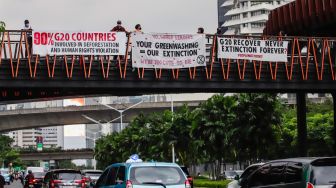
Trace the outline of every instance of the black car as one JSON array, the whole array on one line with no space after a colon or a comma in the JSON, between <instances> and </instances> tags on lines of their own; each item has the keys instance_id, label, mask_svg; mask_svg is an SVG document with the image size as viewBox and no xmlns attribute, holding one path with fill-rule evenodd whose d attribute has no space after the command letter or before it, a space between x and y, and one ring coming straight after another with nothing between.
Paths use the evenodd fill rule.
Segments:
<instances>
[{"instance_id":1,"label":"black car","mask_svg":"<svg viewBox=\"0 0 336 188\"><path fill-rule=\"evenodd\" d=\"M255 171L246 179L240 182L242 188L336 188L336 157L324 157L322 158L297 158L278 160L273 161L266 163L260 167Z\"/></svg>"},{"instance_id":2,"label":"black car","mask_svg":"<svg viewBox=\"0 0 336 188\"><path fill-rule=\"evenodd\" d=\"M45 177L46 172L35 172L33 173L34 177L33 184L34 184L34 188L41 188L43 183L44 175Z\"/></svg>"},{"instance_id":3,"label":"black car","mask_svg":"<svg viewBox=\"0 0 336 188\"><path fill-rule=\"evenodd\" d=\"M102 171L100 170L82 170L81 172L84 179L85 179L87 186L88 187L94 186L96 182L99 178L102 173Z\"/></svg>"},{"instance_id":4,"label":"black car","mask_svg":"<svg viewBox=\"0 0 336 188\"><path fill-rule=\"evenodd\" d=\"M58 170L54 170L47 172L43 180L43 188L84 188L86 187L86 183L82 176L80 171L76 170L66 169L62 169Z\"/></svg>"},{"instance_id":5,"label":"black car","mask_svg":"<svg viewBox=\"0 0 336 188\"><path fill-rule=\"evenodd\" d=\"M190 174L187 168L188 167L182 166L180 166L183 172L185 173L190 184L191 188L193 188L193 178Z\"/></svg>"}]
</instances>

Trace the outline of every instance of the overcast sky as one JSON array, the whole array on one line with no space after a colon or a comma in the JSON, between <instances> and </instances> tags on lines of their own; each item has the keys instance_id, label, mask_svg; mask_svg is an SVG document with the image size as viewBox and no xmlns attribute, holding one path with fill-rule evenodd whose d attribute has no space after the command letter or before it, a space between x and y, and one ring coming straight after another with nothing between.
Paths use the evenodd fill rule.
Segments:
<instances>
[{"instance_id":1,"label":"overcast sky","mask_svg":"<svg viewBox=\"0 0 336 188\"><path fill-rule=\"evenodd\" d=\"M55 30L59 29L68 30L107 31L113 27L118 19L122 20L127 30L134 30L134 25L138 23L142 25L144 32L184 33L195 33L198 26L204 26L206 33L215 33L218 24L217 13L217 0L0 0L0 20L6 21L7 29L13 29L22 28L24 19L29 19L33 29Z\"/></svg>"}]
</instances>

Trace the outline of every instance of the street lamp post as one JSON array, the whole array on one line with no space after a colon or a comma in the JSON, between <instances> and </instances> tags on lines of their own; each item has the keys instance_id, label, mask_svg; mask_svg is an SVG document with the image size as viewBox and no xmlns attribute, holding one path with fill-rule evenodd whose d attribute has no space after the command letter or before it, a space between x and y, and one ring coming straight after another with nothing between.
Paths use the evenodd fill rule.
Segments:
<instances>
[{"instance_id":1,"label":"street lamp post","mask_svg":"<svg viewBox=\"0 0 336 188\"><path fill-rule=\"evenodd\" d=\"M96 141L99 137L94 136L94 138L91 138L86 136L87 139L91 139L93 142L93 148L95 148L96 142ZM96 170L96 165L97 167L96 163L97 165L96 161L95 156L94 154L93 158L94 156L93 161L94 164L92 165L94 166L94 170ZM92 134L96 135L97 133L101 133L99 132L97 132Z\"/></svg>"},{"instance_id":2,"label":"street lamp post","mask_svg":"<svg viewBox=\"0 0 336 188\"><path fill-rule=\"evenodd\" d=\"M98 134L96 133L103 133L102 131L99 131L94 133L91 133L95 135L94 138L91 138L86 136L87 139L89 139L93 140L93 148L95 148L96 144L96 140L100 137L95 136ZM87 119L99 125L103 126L103 124L98 120L96 120L88 116L83 114L82 116L86 119ZM109 124L114 121L120 119L118 118L122 118L122 116L118 117L108 122L107 123ZM94 165L94 170L96 170L96 163L95 154L93 159Z\"/></svg>"},{"instance_id":3,"label":"street lamp post","mask_svg":"<svg viewBox=\"0 0 336 188\"><path fill-rule=\"evenodd\" d=\"M83 117L88 120L89 120L94 123L98 124L102 126L104 124L99 121L101 120L97 120L93 118L86 115L82 114L82 118ZM107 122L105 123L109 124L113 122L114 121L118 120L118 119L123 117L121 116L119 117L118 117Z\"/></svg>"},{"instance_id":4,"label":"street lamp post","mask_svg":"<svg viewBox=\"0 0 336 188\"><path fill-rule=\"evenodd\" d=\"M104 106L108 108L116 111L120 113L120 124L122 127L123 123L123 113L128 110L135 107L136 106L144 102L142 99L141 101L129 107L126 107L128 108L122 110L118 109L115 108L107 104L100 103L99 101L96 101L97 103Z\"/></svg>"},{"instance_id":5,"label":"street lamp post","mask_svg":"<svg viewBox=\"0 0 336 188\"><path fill-rule=\"evenodd\" d=\"M171 106L172 118L172 122L173 124L173 120L174 106L173 108L174 104L173 101L173 97L174 96L170 95L171 101ZM172 144L172 162L175 163L175 151L174 144Z\"/></svg>"}]
</instances>

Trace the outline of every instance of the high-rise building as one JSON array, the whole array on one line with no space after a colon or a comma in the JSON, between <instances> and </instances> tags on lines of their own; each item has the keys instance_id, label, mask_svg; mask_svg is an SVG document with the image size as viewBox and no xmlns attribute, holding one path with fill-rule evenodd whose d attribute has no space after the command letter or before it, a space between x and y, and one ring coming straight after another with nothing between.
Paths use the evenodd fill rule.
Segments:
<instances>
[{"instance_id":1,"label":"high-rise building","mask_svg":"<svg viewBox=\"0 0 336 188\"><path fill-rule=\"evenodd\" d=\"M56 127L51 127L41 128L42 135L43 139L44 147L59 147L63 148L64 146L64 127L62 126L58 126Z\"/></svg>"},{"instance_id":2,"label":"high-rise building","mask_svg":"<svg viewBox=\"0 0 336 188\"><path fill-rule=\"evenodd\" d=\"M218 7L218 27L221 28L221 32L224 33L228 30L228 27L223 27L224 22L231 18L228 16L226 16L226 13L233 8L234 4L234 0L219 0L217 1Z\"/></svg>"},{"instance_id":3,"label":"high-rise building","mask_svg":"<svg viewBox=\"0 0 336 188\"><path fill-rule=\"evenodd\" d=\"M13 131L6 134L6 135L10 137L14 140L13 145L13 146L18 147L25 147L36 146L36 137L42 135L41 129L29 129L27 130L23 130Z\"/></svg>"},{"instance_id":4,"label":"high-rise building","mask_svg":"<svg viewBox=\"0 0 336 188\"><path fill-rule=\"evenodd\" d=\"M284 5L295 0L217 0L220 2L225 1L218 7L219 17L219 23L221 28L225 31L223 35L261 35L265 26L266 22L268 19L268 15L270 11L274 9Z\"/></svg>"}]
</instances>

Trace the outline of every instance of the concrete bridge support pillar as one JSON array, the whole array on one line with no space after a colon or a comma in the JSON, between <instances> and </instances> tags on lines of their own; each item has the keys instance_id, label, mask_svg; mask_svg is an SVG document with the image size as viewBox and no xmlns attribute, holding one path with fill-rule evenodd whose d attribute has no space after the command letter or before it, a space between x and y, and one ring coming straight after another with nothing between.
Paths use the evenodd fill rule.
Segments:
<instances>
[{"instance_id":1,"label":"concrete bridge support pillar","mask_svg":"<svg viewBox=\"0 0 336 188\"><path fill-rule=\"evenodd\" d=\"M301 157L306 157L307 155L307 131L306 112L306 93L302 92L300 92L296 94L297 110L297 121L298 141L298 155Z\"/></svg>"},{"instance_id":2,"label":"concrete bridge support pillar","mask_svg":"<svg viewBox=\"0 0 336 188\"><path fill-rule=\"evenodd\" d=\"M334 155L336 155L336 91L331 93L332 94L333 102L333 115L334 125L333 134L334 144L333 148L334 152Z\"/></svg>"}]
</instances>

